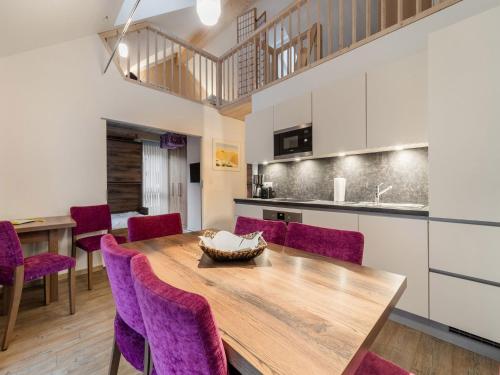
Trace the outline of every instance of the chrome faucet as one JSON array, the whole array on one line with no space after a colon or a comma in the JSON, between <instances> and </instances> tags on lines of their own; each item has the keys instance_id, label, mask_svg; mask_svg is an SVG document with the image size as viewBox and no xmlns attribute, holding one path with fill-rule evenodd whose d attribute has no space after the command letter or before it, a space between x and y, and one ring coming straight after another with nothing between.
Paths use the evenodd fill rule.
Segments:
<instances>
[{"instance_id":1,"label":"chrome faucet","mask_svg":"<svg viewBox=\"0 0 500 375\"><path fill-rule=\"evenodd\" d=\"M375 203L378 205L380 202L380 197L384 194L389 191L393 188L392 185L380 191L381 187L385 184L381 183L377 185L377 191L375 195Z\"/></svg>"}]
</instances>

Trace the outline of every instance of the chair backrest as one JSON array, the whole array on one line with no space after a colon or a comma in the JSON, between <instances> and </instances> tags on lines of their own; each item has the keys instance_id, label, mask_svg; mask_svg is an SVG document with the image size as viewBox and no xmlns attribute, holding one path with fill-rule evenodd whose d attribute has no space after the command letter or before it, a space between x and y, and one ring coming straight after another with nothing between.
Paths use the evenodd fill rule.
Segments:
<instances>
[{"instance_id":1,"label":"chair backrest","mask_svg":"<svg viewBox=\"0 0 500 375\"><path fill-rule=\"evenodd\" d=\"M24 258L22 249L20 243L19 239L12 223L8 221L0 221L0 267L6 267L10 269L24 264Z\"/></svg>"},{"instance_id":2,"label":"chair backrest","mask_svg":"<svg viewBox=\"0 0 500 375\"><path fill-rule=\"evenodd\" d=\"M101 249L104 259L112 293L118 314L126 324L137 332L145 337L146 333L142 316L138 303L136 294L132 279L130 262L133 257L139 254L139 252L121 247L112 235L108 234L101 237Z\"/></svg>"},{"instance_id":3,"label":"chair backrest","mask_svg":"<svg viewBox=\"0 0 500 375\"><path fill-rule=\"evenodd\" d=\"M280 245L284 245L287 229L285 222L279 221L263 220L252 218L240 216L237 219L234 232L238 235L242 235L251 233L259 231L263 231L263 236L266 241L269 242Z\"/></svg>"},{"instance_id":4,"label":"chair backrest","mask_svg":"<svg viewBox=\"0 0 500 375\"><path fill-rule=\"evenodd\" d=\"M285 244L285 246L294 248L358 264L362 263L364 243L364 237L362 233L358 232L324 228L296 223L289 223Z\"/></svg>"},{"instance_id":5,"label":"chair backrest","mask_svg":"<svg viewBox=\"0 0 500 375\"><path fill-rule=\"evenodd\" d=\"M128 236L130 242L144 240L178 234L182 234L182 223L180 213L170 213L172 214L167 214L152 216L139 216L128 218Z\"/></svg>"},{"instance_id":6,"label":"chair backrest","mask_svg":"<svg viewBox=\"0 0 500 375\"><path fill-rule=\"evenodd\" d=\"M111 231L112 227L110 207L106 204L104 205L72 207L70 209L70 215L76 223L76 227L73 228L73 234L77 235L105 230Z\"/></svg>"},{"instance_id":7,"label":"chair backrest","mask_svg":"<svg viewBox=\"0 0 500 375\"><path fill-rule=\"evenodd\" d=\"M222 342L210 307L206 299L199 295L180 290L161 281L153 272L147 258L143 255L138 255L132 259L132 274L147 333L148 340L151 350L155 369L158 374L189 374L212 375L228 375L227 362Z\"/></svg>"}]
</instances>

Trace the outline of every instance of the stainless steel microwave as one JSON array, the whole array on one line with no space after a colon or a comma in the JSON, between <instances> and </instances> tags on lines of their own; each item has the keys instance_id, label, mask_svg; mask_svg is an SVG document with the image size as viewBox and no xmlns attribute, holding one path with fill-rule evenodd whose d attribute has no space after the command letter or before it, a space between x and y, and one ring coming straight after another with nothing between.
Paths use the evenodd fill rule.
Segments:
<instances>
[{"instance_id":1,"label":"stainless steel microwave","mask_svg":"<svg viewBox=\"0 0 500 375\"><path fill-rule=\"evenodd\" d=\"M295 157L303 157L312 155L312 138L313 134L312 129L312 124L310 123L276 131L274 133L274 159L283 159Z\"/></svg>"}]
</instances>

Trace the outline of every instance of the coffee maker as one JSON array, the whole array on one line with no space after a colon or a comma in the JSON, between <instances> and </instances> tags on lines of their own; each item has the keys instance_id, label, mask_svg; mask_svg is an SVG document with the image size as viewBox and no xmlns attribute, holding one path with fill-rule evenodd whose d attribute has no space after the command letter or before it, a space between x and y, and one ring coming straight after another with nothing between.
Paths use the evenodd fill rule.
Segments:
<instances>
[{"instance_id":1,"label":"coffee maker","mask_svg":"<svg viewBox=\"0 0 500 375\"><path fill-rule=\"evenodd\" d=\"M264 176L261 174L256 174L252 176L252 197L255 198L261 198L263 184L263 180Z\"/></svg>"}]
</instances>

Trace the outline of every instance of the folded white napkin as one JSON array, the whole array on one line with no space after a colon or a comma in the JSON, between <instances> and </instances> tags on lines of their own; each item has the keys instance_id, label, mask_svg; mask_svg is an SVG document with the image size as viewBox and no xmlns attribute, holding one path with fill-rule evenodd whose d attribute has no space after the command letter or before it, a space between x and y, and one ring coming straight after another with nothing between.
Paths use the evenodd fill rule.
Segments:
<instances>
[{"instance_id":1,"label":"folded white napkin","mask_svg":"<svg viewBox=\"0 0 500 375\"><path fill-rule=\"evenodd\" d=\"M253 249L257 247L261 236L263 232L257 232L253 238L249 239L244 238L227 231L220 231L212 238L204 236L199 236L200 240L208 247L224 251L237 251L245 249Z\"/></svg>"}]
</instances>

